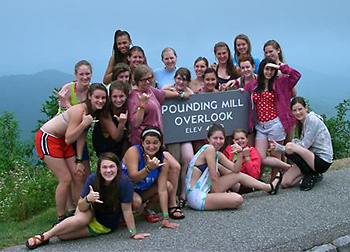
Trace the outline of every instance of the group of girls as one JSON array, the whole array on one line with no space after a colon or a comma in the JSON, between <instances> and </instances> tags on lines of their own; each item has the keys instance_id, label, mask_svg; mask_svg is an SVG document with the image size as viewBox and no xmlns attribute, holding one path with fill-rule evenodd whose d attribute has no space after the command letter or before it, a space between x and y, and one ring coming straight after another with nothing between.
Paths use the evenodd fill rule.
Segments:
<instances>
[{"instance_id":1,"label":"group of girls","mask_svg":"<svg viewBox=\"0 0 350 252\"><path fill-rule=\"evenodd\" d=\"M123 216L131 237L135 239L143 239L150 234L136 232L133 211L139 212L148 222L161 222L162 227L177 228L178 224L169 222L169 218L180 219L185 218L182 208L187 203L191 208L199 210L234 209L243 203L242 193L261 189L275 195L281 186L285 188L300 183L301 190L309 190L332 163L333 156L330 135L319 116L312 112L308 114L304 98L296 97L295 86L302 75L285 63L280 45L274 40L267 41L263 47L265 58L261 61L251 56L251 44L247 35L239 34L233 42L235 52L232 56L228 45L222 41L213 46L217 62L210 64L205 57L198 57L193 64L196 78L192 78L188 68L176 68L177 54L173 48L167 47L160 53L165 68L153 71L148 67L145 53L140 46L131 46L132 42L129 32L117 30L115 34L112 54L103 80L108 89L102 84L91 84L92 66L86 61L79 61L75 67L75 81L67 84L57 93L60 105L60 113L41 127L36 136L36 146L39 156L58 179L59 183L56 189L56 199L58 219L53 228L42 234L31 237L25 244L32 249L49 242L50 237L57 236L61 239L72 239L108 233L117 228ZM224 126L215 124L209 128L206 139L167 145L163 145L163 127L161 117L161 105L167 98L189 99L192 94L213 93L227 90L236 90L249 93L249 113L248 130L236 129L233 134L233 141L229 143ZM93 146L99 159L96 173L90 175L90 169L86 147L86 133L94 121ZM272 167L270 183L265 183L260 180L264 165ZM298 139L291 140L297 122ZM154 212L156 204L160 204L161 215ZM284 162L282 154L290 160L291 164Z\"/></svg>"}]
</instances>

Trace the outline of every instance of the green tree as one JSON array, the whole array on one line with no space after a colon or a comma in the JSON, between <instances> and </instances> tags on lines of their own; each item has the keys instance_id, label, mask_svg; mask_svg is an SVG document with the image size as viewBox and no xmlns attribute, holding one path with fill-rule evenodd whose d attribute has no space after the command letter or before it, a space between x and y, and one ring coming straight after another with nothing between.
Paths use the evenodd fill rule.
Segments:
<instances>
[{"instance_id":1,"label":"green tree","mask_svg":"<svg viewBox=\"0 0 350 252\"><path fill-rule=\"evenodd\" d=\"M346 119L346 115L350 108L350 100L348 99L340 103L335 107L337 111L337 115L328 119L325 115L323 115L324 121L331 135L334 154L334 159L338 159L350 157L350 121Z\"/></svg>"}]
</instances>

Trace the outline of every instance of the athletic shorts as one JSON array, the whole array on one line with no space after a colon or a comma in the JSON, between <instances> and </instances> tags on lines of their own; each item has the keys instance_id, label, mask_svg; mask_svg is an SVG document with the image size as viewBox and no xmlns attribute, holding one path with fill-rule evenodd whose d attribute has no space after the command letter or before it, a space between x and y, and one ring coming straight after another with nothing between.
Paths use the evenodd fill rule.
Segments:
<instances>
[{"instance_id":1,"label":"athletic shorts","mask_svg":"<svg viewBox=\"0 0 350 252\"><path fill-rule=\"evenodd\" d=\"M303 174L314 174L316 170L317 173L323 173L327 171L331 164L332 163L329 163L320 158L318 155L314 154L315 157L314 162L315 171L312 170L306 162L299 154L295 153L291 154L285 154L286 157L296 164Z\"/></svg>"},{"instance_id":2,"label":"athletic shorts","mask_svg":"<svg viewBox=\"0 0 350 252\"><path fill-rule=\"evenodd\" d=\"M286 136L286 133L281 122L279 118L278 117L274 119L266 122L258 122L255 127L257 132L256 133L256 139L263 139L272 140L276 141L276 142L285 140Z\"/></svg>"},{"instance_id":3,"label":"athletic shorts","mask_svg":"<svg viewBox=\"0 0 350 252\"><path fill-rule=\"evenodd\" d=\"M73 148L72 145L67 145L65 142L65 138L63 137L59 138L53 135L54 134L47 133L40 129L37 133L35 139L35 144L39 159L43 159L45 155L50 156L56 158L67 158L75 156L75 153Z\"/></svg>"},{"instance_id":4,"label":"athletic shorts","mask_svg":"<svg viewBox=\"0 0 350 252\"><path fill-rule=\"evenodd\" d=\"M106 234L111 232L112 231L111 229L106 227L98 222L96 218L94 217L90 223L89 223L87 227L89 232L90 232L91 236L95 236L94 237L98 236L102 234Z\"/></svg>"}]
</instances>

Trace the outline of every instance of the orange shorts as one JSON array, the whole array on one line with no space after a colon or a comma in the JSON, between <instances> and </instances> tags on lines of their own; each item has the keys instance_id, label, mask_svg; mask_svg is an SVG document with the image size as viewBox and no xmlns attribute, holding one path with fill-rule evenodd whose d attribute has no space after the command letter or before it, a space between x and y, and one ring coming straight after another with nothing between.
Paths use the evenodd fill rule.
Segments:
<instances>
[{"instance_id":1,"label":"orange shorts","mask_svg":"<svg viewBox=\"0 0 350 252\"><path fill-rule=\"evenodd\" d=\"M73 148L72 145L67 145L65 142L65 138L63 137L59 138L49 133L44 132L41 128L37 133L35 139L35 144L39 159L43 159L45 154L46 155L56 158L68 158L76 155Z\"/></svg>"}]
</instances>

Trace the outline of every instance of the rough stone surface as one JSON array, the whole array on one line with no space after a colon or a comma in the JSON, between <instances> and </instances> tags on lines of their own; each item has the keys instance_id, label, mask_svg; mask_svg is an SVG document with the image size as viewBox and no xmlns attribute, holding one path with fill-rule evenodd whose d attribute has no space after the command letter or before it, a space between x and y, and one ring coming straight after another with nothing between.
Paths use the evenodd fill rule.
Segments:
<instances>
[{"instance_id":1,"label":"rough stone surface","mask_svg":"<svg viewBox=\"0 0 350 252\"><path fill-rule=\"evenodd\" d=\"M79 251L83 252L96 251L231 251L268 251L279 252L304 251L319 245L331 242L336 239L350 234L350 220L349 215L350 203L349 199L350 183L350 169L345 169L325 173L323 180L317 183L312 190L305 192L296 187L279 191L277 195L272 196L261 191L244 195L244 204L235 210L201 212L192 210L187 207L183 210L187 218L176 222L181 225L177 230L159 229L159 223L151 224L142 219L136 219L137 231L150 233L152 237L139 241L129 239L126 228L122 228L110 234L97 237L64 242L52 239L49 244L38 248L34 251ZM5 249L5 251L27 251L23 241L22 245Z\"/></svg>"},{"instance_id":2,"label":"rough stone surface","mask_svg":"<svg viewBox=\"0 0 350 252\"><path fill-rule=\"evenodd\" d=\"M315 247L310 250L307 251L311 252L337 252L337 248L334 245L330 244L323 244L325 245L317 246Z\"/></svg>"},{"instance_id":3,"label":"rough stone surface","mask_svg":"<svg viewBox=\"0 0 350 252\"><path fill-rule=\"evenodd\" d=\"M343 252L350 251L350 235L346 235L346 236L341 237L332 241L332 244L337 247L338 251L339 252Z\"/></svg>"}]
</instances>

